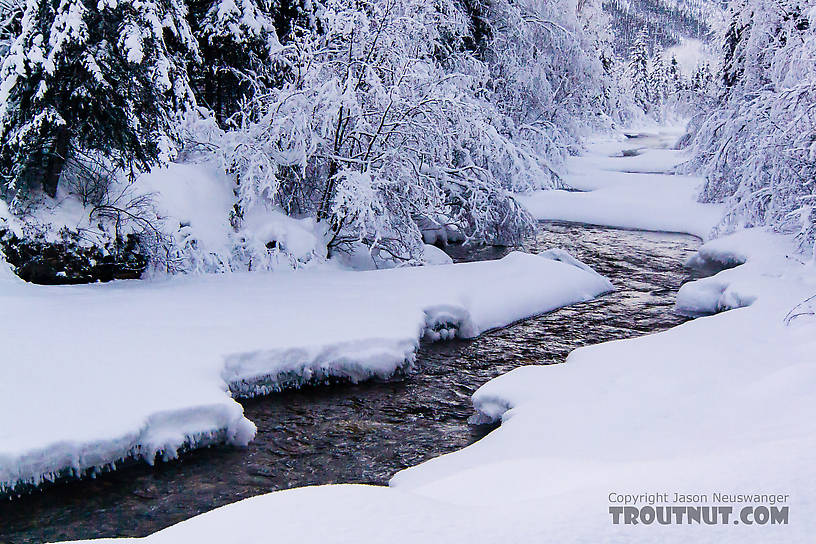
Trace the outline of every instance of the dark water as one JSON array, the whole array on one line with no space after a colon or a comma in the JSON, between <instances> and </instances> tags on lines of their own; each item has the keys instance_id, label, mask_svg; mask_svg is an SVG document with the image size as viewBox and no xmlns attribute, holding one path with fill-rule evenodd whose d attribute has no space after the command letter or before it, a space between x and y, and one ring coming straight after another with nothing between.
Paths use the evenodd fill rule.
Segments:
<instances>
[{"instance_id":1,"label":"dark water","mask_svg":"<svg viewBox=\"0 0 816 544\"><path fill-rule=\"evenodd\" d=\"M142 536L221 505L274 490L314 484L353 482L384 484L398 470L464 447L491 430L466 423L472 412L469 397L481 384L520 365L561 363L570 350L583 345L663 330L686 320L672 313L675 292L691 276L681 265L699 243L692 237L552 223L542 225L526 249L564 248L611 279L618 290L593 301L569 307L488 333L472 341L456 341L424 346L418 355L418 372L398 382L308 388L243 402L247 416L258 425L258 435L248 448L218 447L189 453L177 461L150 467L139 465L89 480L61 484L0 505L0 543L10 544L118 536ZM459 250L458 261L501 257L507 251L489 248L474 251Z\"/></svg>"}]
</instances>

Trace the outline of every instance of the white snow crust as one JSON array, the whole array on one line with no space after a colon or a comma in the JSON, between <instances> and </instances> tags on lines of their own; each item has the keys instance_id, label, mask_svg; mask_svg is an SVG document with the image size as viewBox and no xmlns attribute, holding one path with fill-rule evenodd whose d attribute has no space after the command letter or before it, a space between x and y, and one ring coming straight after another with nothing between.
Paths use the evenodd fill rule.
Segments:
<instances>
[{"instance_id":1,"label":"white snow crust","mask_svg":"<svg viewBox=\"0 0 816 544\"><path fill-rule=\"evenodd\" d=\"M615 138L611 137L597 139L590 143L586 155L570 158L564 181L573 190L545 190L517 196L518 200L539 220L558 220L642 230L689 233L706 240L723 215L720 205L697 203L697 194L703 178L671 174L674 168L688 158L683 151L669 149L646 147L656 145L669 146L680 134L672 130L665 130L637 139ZM637 155L623 156L624 151L635 151Z\"/></svg>"},{"instance_id":2,"label":"white snow crust","mask_svg":"<svg viewBox=\"0 0 816 544\"><path fill-rule=\"evenodd\" d=\"M698 257L717 258L727 262L738 254L746 263L682 287L677 305L697 312L733 310L692 321L663 333L577 349L563 365L522 367L485 384L472 396L478 422L501 421L501 428L463 451L435 459L397 474L391 483L396 489L464 507L482 508L486 503L513 504L530 515L516 534L519 541L534 541L591 542L809 542L816 530L816 501L811 484L816 478L811 456L816 444L816 401L812 395L816 382L816 320L808 313L795 320L785 319L797 304L816 292L814 265L799 263L790 238L750 229L703 246ZM791 524L775 526L614 526L606 512L609 493L675 492L686 493L789 493ZM547 512L546 519L537 518L534 512Z\"/></svg>"},{"instance_id":3,"label":"white snow crust","mask_svg":"<svg viewBox=\"0 0 816 544\"><path fill-rule=\"evenodd\" d=\"M513 253L498 261L362 272L330 270L192 276L150 281L120 281L102 285L49 287L29 285L16 278L0 260L0 439L0 490L9 491L16 486L111 468L119 460L173 458L180 450L220 442L248 444L256 430L232 396L250 396L332 379L357 381L409 371L421 336L433 340L470 336L575 302L587 300L611 289L609 281L580 266L530 254Z\"/></svg>"},{"instance_id":4,"label":"white snow crust","mask_svg":"<svg viewBox=\"0 0 816 544\"><path fill-rule=\"evenodd\" d=\"M144 544L267 543L273 527L275 540L308 543L373 542L411 543L538 542L579 543L810 543L816 533L816 467L812 461L816 445L816 319L811 311L790 311L816 292L815 266L795 253L792 239L753 229L706 243L691 264L715 263L733 267L682 288L677 307L697 312L721 311L661 333L574 350L565 364L522 367L485 384L472 397L479 421L501 421L501 427L471 446L398 473L388 488L354 485L309 487L269 494L217 509L142 539L125 541ZM789 495L790 521L788 525L613 525L608 510L610 493L664 493L768 493ZM687 233L699 218L690 220L682 227Z\"/></svg>"}]
</instances>

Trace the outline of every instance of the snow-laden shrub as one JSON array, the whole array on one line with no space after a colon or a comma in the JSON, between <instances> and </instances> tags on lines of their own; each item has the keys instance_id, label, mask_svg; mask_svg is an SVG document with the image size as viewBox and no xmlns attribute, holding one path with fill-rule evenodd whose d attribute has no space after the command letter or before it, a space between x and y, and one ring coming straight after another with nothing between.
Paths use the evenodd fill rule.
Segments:
<instances>
[{"instance_id":1,"label":"snow-laden shrub","mask_svg":"<svg viewBox=\"0 0 816 544\"><path fill-rule=\"evenodd\" d=\"M545 159L523 141L512 119L478 96L487 74L482 65L456 49L458 39L467 32L467 23L456 3L434 5L412 0L363 2L350 7L347 2L324 1L318 13L321 31L304 31L295 42L282 50L280 61L292 76L286 84L255 97L247 106L235 129L223 134L216 146L225 170L235 176L237 200L235 222L256 208L279 208L294 216L313 216L324 227L329 251L350 249L354 243L364 243L384 259L400 263L415 262L422 254L422 237L417 222L422 218L440 218L459 227L470 241L514 244L530 226L530 218L514 200L510 192L551 185L553 177ZM448 69L454 65L468 68L464 73Z\"/></svg>"},{"instance_id":2,"label":"snow-laden shrub","mask_svg":"<svg viewBox=\"0 0 816 544\"><path fill-rule=\"evenodd\" d=\"M598 129L599 117L606 113L603 95L607 76L604 72L603 57L612 53L608 43L608 16L604 14L598 2L567 0L550 1L536 0L483 0L475 3L482 6L482 15L487 26L489 39L485 43L484 58L488 70L492 102L513 120L525 142L550 164L552 170L557 170L565 152L577 152L580 147L580 138L588 128Z\"/></svg>"},{"instance_id":3,"label":"snow-laden shrub","mask_svg":"<svg viewBox=\"0 0 816 544\"><path fill-rule=\"evenodd\" d=\"M322 230L312 218L297 219L290 217L279 208L255 208L236 217L236 199L233 180L225 174L220 165L198 155L187 157L188 162L157 169L139 177L129 188L133 193L151 195L153 220L161 237L145 237L144 251L151 256L151 271L155 273L216 273L267 270L288 270L299 269L325 262L326 246Z\"/></svg>"},{"instance_id":4,"label":"snow-laden shrub","mask_svg":"<svg viewBox=\"0 0 816 544\"><path fill-rule=\"evenodd\" d=\"M811 2L800 0L741 0L732 5L732 20L726 38L724 73L725 89L721 100L699 124L695 131L693 145L695 156L691 166L702 170L707 179L700 198L704 202L726 202L727 213L718 231L726 232L742 227L767 225L779 231L798 234L803 248L812 248L816 234L816 216L813 212L816 177L816 51L816 11Z\"/></svg>"},{"instance_id":5,"label":"snow-laden shrub","mask_svg":"<svg viewBox=\"0 0 816 544\"><path fill-rule=\"evenodd\" d=\"M44 197L30 184L31 198L17 201L30 209L52 197L81 201L85 215L72 213L81 236L102 241L136 229L155 268L175 272L208 272L306 267L336 254L366 254L376 266L420 263L427 251L422 241L515 244L531 228L532 219L513 199L513 193L562 186L558 173L566 154L578 150L583 131L609 122L615 92L603 56L606 27L597 1L553 0L435 0L307 0L288 3L208 0L131 3L72 0L39 13L33 0L27 2L20 33L6 57L2 98L5 187L11 196L20 196L22 178L38 180L42 164L47 171ZM61 12L77 9L77 33L63 32ZM111 23L91 28L89 21L104 10ZM125 194L137 199L138 213L129 214ZM32 164L14 160L35 146ZM133 89L122 102L115 99L117 89ZM73 70L81 77L76 81L59 75ZM146 15L156 12L155 25L146 27ZM31 138L37 126L45 127L40 138ZM30 98L46 101L25 109ZM43 38L34 30L51 24ZM35 94L43 80L48 95ZM66 38L55 46L50 35Z\"/></svg>"}]
</instances>

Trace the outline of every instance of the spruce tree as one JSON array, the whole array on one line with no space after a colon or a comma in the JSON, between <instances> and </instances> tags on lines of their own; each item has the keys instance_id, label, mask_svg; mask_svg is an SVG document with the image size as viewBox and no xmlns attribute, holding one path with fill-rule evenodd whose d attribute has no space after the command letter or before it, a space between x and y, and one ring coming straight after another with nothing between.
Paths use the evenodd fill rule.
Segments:
<instances>
[{"instance_id":1,"label":"spruce tree","mask_svg":"<svg viewBox=\"0 0 816 544\"><path fill-rule=\"evenodd\" d=\"M704 94L708 92L713 82L713 75L710 68L710 65L708 63L699 65L692 78L692 90L699 93Z\"/></svg>"},{"instance_id":2,"label":"spruce tree","mask_svg":"<svg viewBox=\"0 0 816 544\"><path fill-rule=\"evenodd\" d=\"M683 90L684 86L682 75L676 56L673 55L668 66L668 77L671 87L671 92L675 93Z\"/></svg>"},{"instance_id":3,"label":"spruce tree","mask_svg":"<svg viewBox=\"0 0 816 544\"><path fill-rule=\"evenodd\" d=\"M188 59L197 57L197 46L186 20L186 8L181 0L28 0L18 36L11 45L2 67L0 94L0 184L7 195L21 197L40 186L49 196L55 196L59 180L67 161L88 154L103 154L112 167L135 171L172 158L176 149L179 116L194 103L185 67Z\"/></svg>"},{"instance_id":4,"label":"spruce tree","mask_svg":"<svg viewBox=\"0 0 816 544\"><path fill-rule=\"evenodd\" d=\"M316 11L320 4L316 5L310 0L270 0L268 4L268 10L272 19L277 35L284 45L292 40L296 32L308 29L314 30Z\"/></svg>"},{"instance_id":5,"label":"spruce tree","mask_svg":"<svg viewBox=\"0 0 816 544\"><path fill-rule=\"evenodd\" d=\"M668 92L668 75L666 67L663 60L663 49L658 45L652 58L650 70L648 76L650 95L651 102L656 105L660 104L666 99Z\"/></svg>"},{"instance_id":6,"label":"spruce tree","mask_svg":"<svg viewBox=\"0 0 816 544\"><path fill-rule=\"evenodd\" d=\"M730 21L724 37L723 50L723 60L722 77L723 85L728 89L737 84L744 72L744 46L743 39L750 31L751 18L746 19L745 15L751 11L747 0L737 0L730 5Z\"/></svg>"},{"instance_id":7,"label":"spruce tree","mask_svg":"<svg viewBox=\"0 0 816 544\"><path fill-rule=\"evenodd\" d=\"M649 105L651 101L651 95L649 81L649 60L648 31L644 28L638 35L632 47L628 69L628 78L632 85L633 98L637 104L645 110L649 110Z\"/></svg>"},{"instance_id":8,"label":"spruce tree","mask_svg":"<svg viewBox=\"0 0 816 544\"><path fill-rule=\"evenodd\" d=\"M189 25L198 39L203 63L191 67L190 72L199 103L208 107L215 113L216 119L223 123L227 118L238 110L243 99L248 98L258 85L268 84L271 73L271 53L279 46L272 18L262 10L255 0L190 0L189 5Z\"/></svg>"}]
</instances>

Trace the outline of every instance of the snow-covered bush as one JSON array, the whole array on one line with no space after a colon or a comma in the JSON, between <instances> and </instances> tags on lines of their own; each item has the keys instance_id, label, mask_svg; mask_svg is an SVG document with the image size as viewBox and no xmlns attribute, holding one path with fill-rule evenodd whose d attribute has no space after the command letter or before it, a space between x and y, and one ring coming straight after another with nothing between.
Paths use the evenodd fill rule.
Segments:
<instances>
[{"instance_id":1,"label":"snow-covered bush","mask_svg":"<svg viewBox=\"0 0 816 544\"><path fill-rule=\"evenodd\" d=\"M726 37L723 73L724 90L720 101L696 127L693 144L695 157L691 167L701 169L708 179L701 195L702 202L726 202L727 214L718 230L726 232L741 227L766 225L780 231L798 234L803 247L812 247L816 236L816 215L813 211L816 179L816 70L816 8L810 0L739 0L731 5L731 21Z\"/></svg>"},{"instance_id":2,"label":"snow-covered bush","mask_svg":"<svg viewBox=\"0 0 816 544\"><path fill-rule=\"evenodd\" d=\"M592 59L579 40L580 27L569 30L546 18L549 13L529 11L546 4L536 2L525 6L525 13L508 4L503 17L514 17L510 26L491 11L485 15L490 30L485 42L484 62L471 54L464 43L473 37L460 4L397 0L349 3L331 0L321 3L317 12L319 31L305 28L292 43L282 48L277 62L286 66L291 78L283 85L256 96L238 119L239 128L225 132L216 145L225 169L235 176L238 199L234 219L240 225L243 215L257 208L280 209L293 216L313 216L325 226L328 251L348 249L361 242L384 261L413 262L423 253L420 225L454 224L468 241L515 244L530 225L530 219L510 193L558 185L556 169L568 144L566 122L577 117L581 105L600 92L600 61ZM571 54L559 62L552 53L560 51Z\"/></svg>"},{"instance_id":3,"label":"snow-covered bush","mask_svg":"<svg viewBox=\"0 0 816 544\"><path fill-rule=\"evenodd\" d=\"M10 0L6 28L17 34L4 58L0 96L0 167L7 198L17 197L17 212L53 198L79 200L87 213L75 223L95 239L122 235L124 223L152 226L154 236L143 244L155 267L171 271L204 272L304 266L338 253L367 254L376 266L420 263L426 254L425 241L516 244L533 223L512 194L562 185L558 174L566 154L578 150L583 131L609 123L617 90L611 79L606 21L597 0L437 0L301 0L262 2L255 0L66 1L39 9L40 2L29 0L20 16ZM131 218L118 204L124 193L154 204ZM189 169L168 160L188 162Z\"/></svg>"},{"instance_id":4,"label":"snow-covered bush","mask_svg":"<svg viewBox=\"0 0 816 544\"><path fill-rule=\"evenodd\" d=\"M566 151L578 151L580 138L587 128L599 128L599 117L606 113L603 98L607 75L604 71L603 56L612 54L608 44L608 18L595 0L579 2L572 0L477 1L486 25L484 59L489 74L490 100L515 123L522 137L543 157L557 168Z\"/></svg>"}]
</instances>

